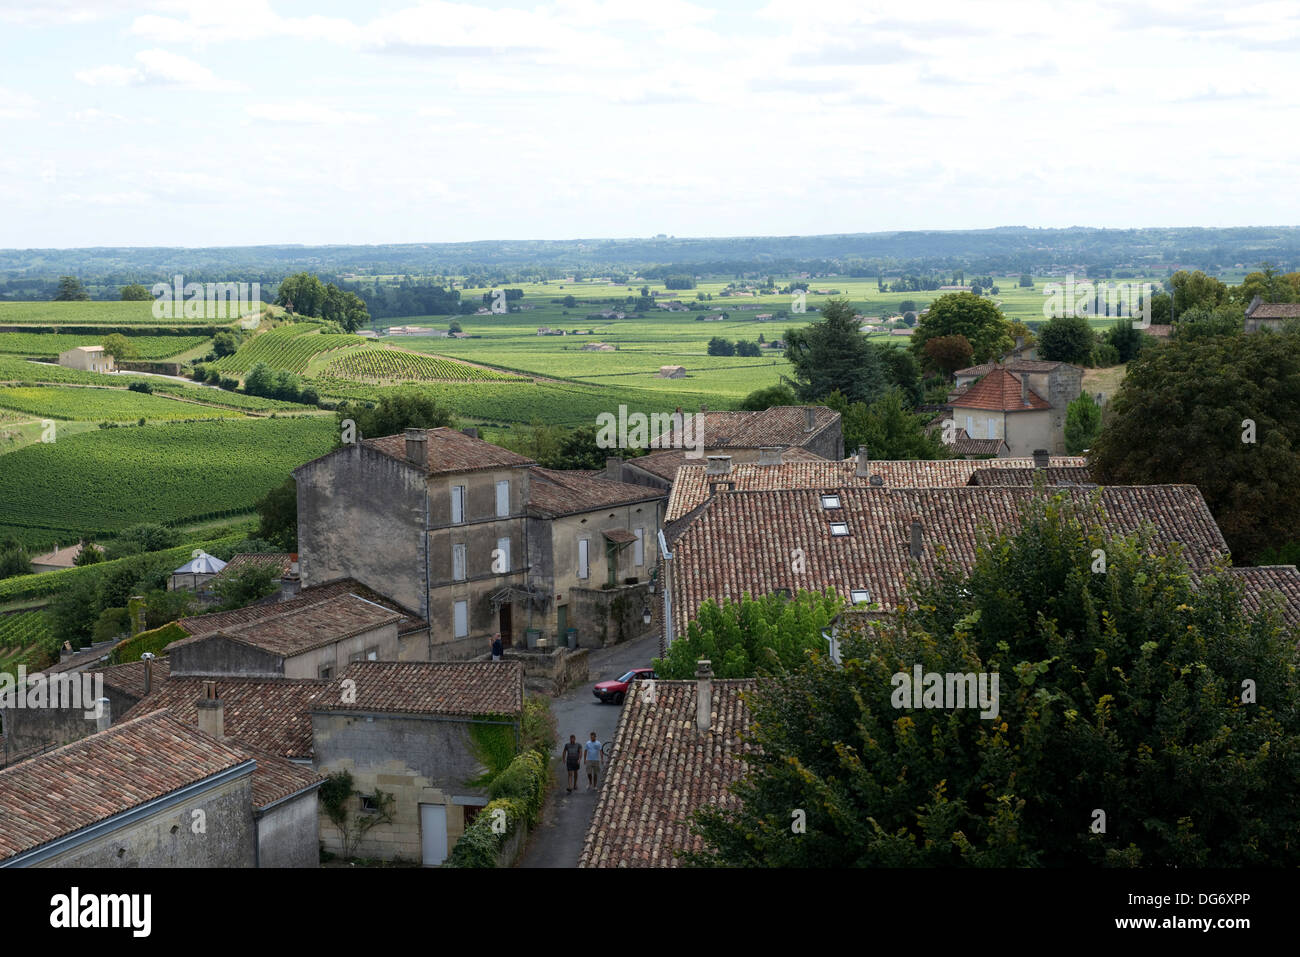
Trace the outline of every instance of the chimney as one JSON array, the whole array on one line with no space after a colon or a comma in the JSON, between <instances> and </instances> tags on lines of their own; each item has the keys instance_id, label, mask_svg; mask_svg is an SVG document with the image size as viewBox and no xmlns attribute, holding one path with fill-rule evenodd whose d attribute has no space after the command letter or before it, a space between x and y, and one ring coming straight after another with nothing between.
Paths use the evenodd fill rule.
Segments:
<instances>
[{"instance_id":1,"label":"chimney","mask_svg":"<svg viewBox=\"0 0 1300 957\"><path fill-rule=\"evenodd\" d=\"M711 455L707 457L707 462L706 475L725 475L730 473L731 467L731 455Z\"/></svg>"},{"instance_id":2,"label":"chimney","mask_svg":"<svg viewBox=\"0 0 1300 957\"><path fill-rule=\"evenodd\" d=\"M605 473L605 478L611 481L622 481L622 472L623 460L621 456L612 456L606 458Z\"/></svg>"},{"instance_id":3,"label":"chimney","mask_svg":"<svg viewBox=\"0 0 1300 957\"><path fill-rule=\"evenodd\" d=\"M781 465L783 461L782 454L782 447L778 446L766 446L760 448L760 455L757 464L762 466L773 465Z\"/></svg>"},{"instance_id":4,"label":"chimney","mask_svg":"<svg viewBox=\"0 0 1300 957\"><path fill-rule=\"evenodd\" d=\"M290 559L288 572L282 577L295 580L300 577L300 569L299 556L297 551L289 554Z\"/></svg>"},{"instance_id":5,"label":"chimney","mask_svg":"<svg viewBox=\"0 0 1300 957\"><path fill-rule=\"evenodd\" d=\"M146 696L150 694L152 685L153 667L152 663L155 658L155 654L150 652L145 652L140 656L143 663L144 670L143 687L143 695Z\"/></svg>"},{"instance_id":6,"label":"chimney","mask_svg":"<svg viewBox=\"0 0 1300 957\"><path fill-rule=\"evenodd\" d=\"M1045 469L1049 467L1050 458L1049 457L1049 451L1044 449L1036 449L1032 452L1035 469Z\"/></svg>"},{"instance_id":7,"label":"chimney","mask_svg":"<svg viewBox=\"0 0 1300 957\"><path fill-rule=\"evenodd\" d=\"M923 528L919 515L914 515L910 527L910 541L909 546L910 556L915 559L921 559L923 551Z\"/></svg>"},{"instance_id":8,"label":"chimney","mask_svg":"<svg viewBox=\"0 0 1300 957\"><path fill-rule=\"evenodd\" d=\"M1023 405L1029 405L1028 387L1027 380L1027 375L1022 374L1020 382L1021 386L1021 400Z\"/></svg>"},{"instance_id":9,"label":"chimney","mask_svg":"<svg viewBox=\"0 0 1300 957\"><path fill-rule=\"evenodd\" d=\"M856 464L855 473L856 477L870 477L870 461L868 449L864 446L859 448L856 455Z\"/></svg>"},{"instance_id":10,"label":"chimney","mask_svg":"<svg viewBox=\"0 0 1300 957\"><path fill-rule=\"evenodd\" d=\"M97 709L96 724L96 731L103 731L108 729L111 725L112 720L111 703L108 698L104 697L96 700Z\"/></svg>"},{"instance_id":11,"label":"chimney","mask_svg":"<svg viewBox=\"0 0 1300 957\"><path fill-rule=\"evenodd\" d=\"M697 683L697 730L702 731L709 731L711 726L712 702L712 686L711 681L713 674L710 661L706 659L698 660L696 673Z\"/></svg>"},{"instance_id":12,"label":"chimney","mask_svg":"<svg viewBox=\"0 0 1300 957\"><path fill-rule=\"evenodd\" d=\"M198 721L198 730L219 739L225 737L224 730L224 708L221 699L217 697L216 682L211 680L203 682L203 697L196 702Z\"/></svg>"},{"instance_id":13,"label":"chimney","mask_svg":"<svg viewBox=\"0 0 1300 957\"><path fill-rule=\"evenodd\" d=\"M805 406L805 426L804 431L807 433L814 431L815 423L815 408L811 406Z\"/></svg>"},{"instance_id":14,"label":"chimney","mask_svg":"<svg viewBox=\"0 0 1300 957\"><path fill-rule=\"evenodd\" d=\"M426 467L427 461L426 455L427 443L427 436L425 430L409 428L405 430L405 440L406 458L409 463L422 467Z\"/></svg>"},{"instance_id":15,"label":"chimney","mask_svg":"<svg viewBox=\"0 0 1300 957\"><path fill-rule=\"evenodd\" d=\"M479 431L477 427L467 427L461 430L463 434L469 437L477 439L479 438Z\"/></svg>"}]
</instances>

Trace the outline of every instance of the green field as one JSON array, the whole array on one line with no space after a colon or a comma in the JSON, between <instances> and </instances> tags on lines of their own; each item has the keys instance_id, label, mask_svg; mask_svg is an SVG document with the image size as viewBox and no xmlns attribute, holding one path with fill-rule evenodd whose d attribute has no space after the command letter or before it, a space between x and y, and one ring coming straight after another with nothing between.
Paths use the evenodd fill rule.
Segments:
<instances>
[{"instance_id":1,"label":"green field","mask_svg":"<svg viewBox=\"0 0 1300 957\"><path fill-rule=\"evenodd\" d=\"M149 420L166 420L232 417L241 416L240 412L227 408L216 408L159 395L153 395L119 389L104 389L48 385L25 387L0 387L0 407L26 413L33 416L57 419L91 421L133 421L143 417Z\"/></svg>"},{"instance_id":2,"label":"green field","mask_svg":"<svg viewBox=\"0 0 1300 957\"><path fill-rule=\"evenodd\" d=\"M0 353L5 354L54 359L62 352L81 346L102 345L102 337L91 335L79 335L44 333L21 333L0 333ZM198 347L209 341L204 336L130 336L129 340L134 350L133 359L156 360L168 358Z\"/></svg>"},{"instance_id":3,"label":"green field","mask_svg":"<svg viewBox=\"0 0 1300 957\"><path fill-rule=\"evenodd\" d=\"M306 373L310 362L320 354L367 343L367 339L355 335L322 333L319 325L312 323L296 323L281 326L255 336L241 345L234 354L219 359L209 366L227 374L242 374L250 370L255 363L262 362L277 370L285 370L298 374Z\"/></svg>"},{"instance_id":4,"label":"green field","mask_svg":"<svg viewBox=\"0 0 1300 957\"><path fill-rule=\"evenodd\" d=\"M0 302L0 326L15 324L52 325L142 325L147 326L230 325L236 319L155 318L153 314L153 300L146 301Z\"/></svg>"},{"instance_id":5,"label":"green field","mask_svg":"<svg viewBox=\"0 0 1300 957\"><path fill-rule=\"evenodd\" d=\"M271 488L283 482L292 468L330 449L336 430L330 416L270 419L221 420L114 428L73 435L50 444L33 444L0 457L0 540L12 535L32 548L69 543L84 535L104 536L138 522L180 523L248 510Z\"/></svg>"},{"instance_id":6,"label":"green field","mask_svg":"<svg viewBox=\"0 0 1300 957\"><path fill-rule=\"evenodd\" d=\"M329 360L319 374L322 379L386 382L461 381L467 382L490 381L522 381L523 377L424 354L402 351L375 345L345 351L341 356Z\"/></svg>"},{"instance_id":7,"label":"green field","mask_svg":"<svg viewBox=\"0 0 1300 957\"><path fill-rule=\"evenodd\" d=\"M31 650L39 646L48 645L52 638L48 615L42 610L0 615L0 672L7 671Z\"/></svg>"}]
</instances>

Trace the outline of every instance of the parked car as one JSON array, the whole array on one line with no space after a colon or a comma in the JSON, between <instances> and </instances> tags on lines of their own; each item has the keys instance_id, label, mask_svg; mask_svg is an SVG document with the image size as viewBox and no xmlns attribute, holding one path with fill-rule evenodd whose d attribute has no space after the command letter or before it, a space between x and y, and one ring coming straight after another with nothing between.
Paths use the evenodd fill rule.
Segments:
<instances>
[{"instance_id":1,"label":"parked car","mask_svg":"<svg viewBox=\"0 0 1300 957\"><path fill-rule=\"evenodd\" d=\"M594 686L593 693L598 700L602 703L612 702L616 704L621 704L627 695L631 693L630 687L634 681L654 679L656 675L652 668L641 668L629 671L617 679L598 683Z\"/></svg>"}]
</instances>

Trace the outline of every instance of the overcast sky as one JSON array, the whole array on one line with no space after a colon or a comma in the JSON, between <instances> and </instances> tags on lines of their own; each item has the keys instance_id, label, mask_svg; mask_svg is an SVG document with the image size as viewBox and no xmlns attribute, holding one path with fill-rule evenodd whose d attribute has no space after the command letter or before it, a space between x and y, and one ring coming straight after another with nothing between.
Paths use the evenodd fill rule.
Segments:
<instances>
[{"instance_id":1,"label":"overcast sky","mask_svg":"<svg viewBox=\"0 0 1300 957\"><path fill-rule=\"evenodd\" d=\"M1297 184L1300 6L1292 2L912 2L862 0L446 2L294 0L0 0L0 247L429 242L506 238L773 235L1009 225L1058 226L1300 224Z\"/></svg>"}]
</instances>

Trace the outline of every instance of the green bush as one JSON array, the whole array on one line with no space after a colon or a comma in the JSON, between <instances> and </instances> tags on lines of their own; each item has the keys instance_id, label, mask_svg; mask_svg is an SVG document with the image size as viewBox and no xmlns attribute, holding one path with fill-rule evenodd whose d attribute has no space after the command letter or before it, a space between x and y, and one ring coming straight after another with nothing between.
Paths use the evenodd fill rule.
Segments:
<instances>
[{"instance_id":1,"label":"green bush","mask_svg":"<svg viewBox=\"0 0 1300 957\"><path fill-rule=\"evenodd\" d=\"M110 664L117 664L139 660L146 651L160 656L166 647L173 642L189 636L188 632L175 623L171 622L158 628L143 632L118 644L113 650L110 656Z\"/></svg>"},{"instance_id":2,"label":"green bush","mask_svg":"<svg viewBox=\"0 0 1300 957\"><path fill-rule=\"evenodd\" d=\"M538 751L528 750L519 754L502 773L495 778L488 788L492 800L479 814L457 842L444 866L468 868L493 868L504 845L521 825L532 826L539 821L549 782L549 762L547 756ZM500 817L496 811L504 811L506 826L502 833L494 832L493 825Z\"/></svg>"}]
</instances>

